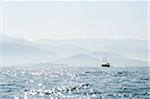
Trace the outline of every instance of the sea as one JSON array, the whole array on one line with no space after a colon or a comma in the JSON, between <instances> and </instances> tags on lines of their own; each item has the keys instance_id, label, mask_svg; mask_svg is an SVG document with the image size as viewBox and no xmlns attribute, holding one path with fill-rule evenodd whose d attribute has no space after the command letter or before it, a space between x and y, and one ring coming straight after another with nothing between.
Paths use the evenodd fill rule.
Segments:
<instances>
[{"instance_id":1,"label":"sea","mask_svg":"<svg viewBox=\"0 0 150 99\"><path fill-rule=\"evenodd\" d=\"M21 67L6 67L0 68L0 99L150 99L150 73L149 75L150 68L147 66L140 67L136 66L130 67L79 67L55 67L49 66L45 67L43 66L38 67L34 66L24 67L19 66Z\"/></svg>"}]
</instances>

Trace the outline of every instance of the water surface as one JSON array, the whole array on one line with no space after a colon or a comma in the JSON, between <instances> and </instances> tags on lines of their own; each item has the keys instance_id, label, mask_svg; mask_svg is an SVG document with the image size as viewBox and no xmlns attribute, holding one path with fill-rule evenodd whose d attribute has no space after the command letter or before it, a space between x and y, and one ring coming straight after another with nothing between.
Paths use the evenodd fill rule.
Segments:
<instances>
[{"instance_id":1,"label":"water surface","mask_svg":"<svg viewBox=\"0 0 150 99\"><path fill-rule=\"evenodd\" d=\"M86 68L82 68L60 67L48 67L16 68L10 68L6 67L8 68L1 68L0 71L0 99L150 99L150 77L148 73L150 68L146 67L141 67L119 68L102 68L96 67Z\"/></svg>"}]
</instances>

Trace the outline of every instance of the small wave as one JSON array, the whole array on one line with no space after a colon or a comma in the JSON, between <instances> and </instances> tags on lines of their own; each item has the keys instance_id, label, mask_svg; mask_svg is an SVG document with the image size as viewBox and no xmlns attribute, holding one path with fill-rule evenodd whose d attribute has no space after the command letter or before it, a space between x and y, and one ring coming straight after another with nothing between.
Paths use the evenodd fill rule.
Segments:
<instances>
[{"instance_id":1,"label":"small wave","mask_svg":"<svg viewBox=\"0 0 150 99\"><path fill-rule=\"evenodd\" d=\"M121 71L117 72L114 76L121 76L119 77L123 76L127 76L131 74L127 71Z\"/></svg>"},{"instance_id":2,"label":"small wave","mask_svg":"<svg viewBox=\"0 0 150 99\"><path fill-rule=\"evenodd\" d=\"M101 94L99 91L89 88L93 85L89 84L79 84L81 85L71 86L63 86L55 88L50 89L46 89L34 90L26 90L26 95L31 95L35 96L36 95L40 96L51 95L59 96L65 94L75 94L86 95Z\"/></svg>"},{"instance_id":3,"label":"small wave","mask_svg":"<svg viewBox=\"0 0 150 99\"><path fill-rule=\"evenodd\" d=\"M0 86L15 86L15 84L0 84Z\"/></svg>"}]
</instances>

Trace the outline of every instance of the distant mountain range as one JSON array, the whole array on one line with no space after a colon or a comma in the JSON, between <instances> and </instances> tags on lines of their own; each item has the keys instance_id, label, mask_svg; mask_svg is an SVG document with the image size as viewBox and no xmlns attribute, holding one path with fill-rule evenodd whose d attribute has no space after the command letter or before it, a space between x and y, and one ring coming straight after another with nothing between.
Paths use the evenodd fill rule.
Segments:
<instances>
[{"instance_id":1,"label":"distant mountain range","mask_svg":"<svg viewBox=\"0 0 150 99\"><path fill-rule=\"evenodd\" d=\"M93 66L101 66L102 60L103 57L101 56L99 56L99 59L97 56L91 55L93 56L89 55L82 54L78 54L73 56L68 57L55 61L55 62L60 64L61 63L70 65L75 66L88 66L86 67ZM112 57L114 56L110 57L109 56L108 60L111 64L113 66L146 66L148 65L147 61L138 60L134 59L130 59L118 57Z\"/></svg>"},{"instance_id":2,"label":"distant mountain range","mask_svg":"<svg viewBox=\"0 0 150 99\"><path fill-rule=\"evenodd\" d=\"M109 62L114 66L136 66L140 65L140 66L144 65L148 65L148 41L144 40L133 40L127 39L123 40L103 39L80 39L60 40L53 40L47 39L35 41L30 41L17 38L9 37L5 35L1 35L0 46L0 65L13 64L34 63L41 63L45 62L46 63L63 64L67 64L71 66L97 66L101 64L102 60L103 57L107 57Z\"/></svg>"}]
</instances>

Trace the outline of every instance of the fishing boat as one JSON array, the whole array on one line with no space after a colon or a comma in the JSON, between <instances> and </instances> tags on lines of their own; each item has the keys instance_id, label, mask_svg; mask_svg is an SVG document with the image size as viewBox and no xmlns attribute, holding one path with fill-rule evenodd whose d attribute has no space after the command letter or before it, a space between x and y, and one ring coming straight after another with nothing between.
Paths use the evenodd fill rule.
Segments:
<instances>
[{"instance_id":1,"label":"fishing boat","mask_svg":"<svg viewBox=\"0 0 150 99\"><path fill-rule=\"evenodd\" d=\"M110 67L110 63L108 61L107 63L107 58L105 58L107 57L103 58L103 61L101 65L103 67Z\"/></svg>"}]
</instances>

